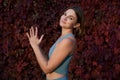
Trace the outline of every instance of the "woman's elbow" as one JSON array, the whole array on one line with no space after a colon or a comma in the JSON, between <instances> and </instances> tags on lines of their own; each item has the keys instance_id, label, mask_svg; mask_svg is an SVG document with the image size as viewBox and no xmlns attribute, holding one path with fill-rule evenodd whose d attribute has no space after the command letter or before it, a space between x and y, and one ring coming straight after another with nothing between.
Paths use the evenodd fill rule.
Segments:
<instances>
[{"instance_id":1,"label":"woman's elbow","mask_svg":"<svg viewBox=\"0 0 120 80\"><path fill-rule=\"evenodd\" d=\"M47 71L43 71L45 74L49 74L50 72L46 70Z\"/></svg>"},{"instance_id":2,"label":"woman's elbow","mask_svg":"<svg viewBox=\"0 0 120 80\"><path fill-rule=\"evenodd\" d=\"M45 74L48 74L52 72L52 70L48 67L46 67L46 69L44 71Z\"/></svg>"}]
</instances>

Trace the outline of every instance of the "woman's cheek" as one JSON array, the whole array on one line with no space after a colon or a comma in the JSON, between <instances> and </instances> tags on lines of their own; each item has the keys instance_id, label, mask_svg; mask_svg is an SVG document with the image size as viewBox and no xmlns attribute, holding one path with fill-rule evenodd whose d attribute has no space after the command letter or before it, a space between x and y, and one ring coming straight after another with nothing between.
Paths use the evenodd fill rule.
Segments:
<instances>
[{"instance_id":1,"label":"woman's cheek","mask_svg":"<svg viewBox=\"0 0 120 80\"><path fill-rule=\"evenodd\" d=\"M75 26L75 22L71 21L73 22L70 22L71 27L74 27Z\"/></svg>"}]
</instances>

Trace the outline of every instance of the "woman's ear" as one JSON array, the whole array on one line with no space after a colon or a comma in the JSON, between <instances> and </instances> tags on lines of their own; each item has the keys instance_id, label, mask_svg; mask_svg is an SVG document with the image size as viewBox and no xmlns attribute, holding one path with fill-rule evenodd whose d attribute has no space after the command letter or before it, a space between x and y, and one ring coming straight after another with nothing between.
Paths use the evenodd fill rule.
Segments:
<instances>
[{"instance_id":1,"label":"woman's ear","mask_svg":"<svg viewBox=\"0 0 120 80\"><path fill-rule=\"evenodd\" d=\"M80 23L75 23L77 24L73 27L76 28L80 27Z\"/></svg>"}]
</instances>

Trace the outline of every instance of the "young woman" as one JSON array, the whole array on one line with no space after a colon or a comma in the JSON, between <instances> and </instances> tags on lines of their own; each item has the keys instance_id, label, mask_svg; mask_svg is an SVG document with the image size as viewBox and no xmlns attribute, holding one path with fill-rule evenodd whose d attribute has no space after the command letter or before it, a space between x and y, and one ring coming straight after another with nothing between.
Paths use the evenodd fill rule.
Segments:
<instances>
[{"instance_id":1,"label":"young woman","mask_svg":"<svg viewBox=\"0 0 120 80\"><path fill-rule=\"evenodd\" d=\"M59 23L62 29L61 35L58 39L53 45L50 49L49 54L49 59L48 59L44 57L42 52L39 46L42 41L44 35L41 36L39 40L38 35L38 29L36 26L35 31L33 27L31 27L30 32L31 33L26 33L27 36L33 49L36 56L38 62L41 68L46 75L46 79L49 80L68 80L68 69L69 63L74 52L76 48L76 41L75 36L77 36L83 33L84 29L83 24L83 15L82 11L80 7L74 7L67 9L62 16L61 15L60 21Z\"/></svg>"}]
</instances>

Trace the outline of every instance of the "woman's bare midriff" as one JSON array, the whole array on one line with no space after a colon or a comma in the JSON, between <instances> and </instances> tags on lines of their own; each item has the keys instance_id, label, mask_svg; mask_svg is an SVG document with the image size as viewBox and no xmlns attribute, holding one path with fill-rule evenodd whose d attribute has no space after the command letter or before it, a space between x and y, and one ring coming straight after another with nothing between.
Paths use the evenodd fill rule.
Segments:
<instances>
[{"instance_id":1,"label":"woman's bare midriff","mask_svg":"<svg viewBox=\"0 0 120 80\"><path fill-rule=\"evenodd\" d=\"M55 79L60 78L65 76L65 75L54 72L46 74L47 79Z\"/></svg>"}]
</instances>

